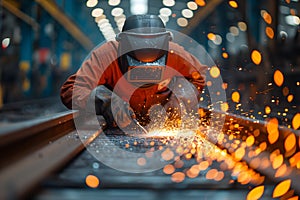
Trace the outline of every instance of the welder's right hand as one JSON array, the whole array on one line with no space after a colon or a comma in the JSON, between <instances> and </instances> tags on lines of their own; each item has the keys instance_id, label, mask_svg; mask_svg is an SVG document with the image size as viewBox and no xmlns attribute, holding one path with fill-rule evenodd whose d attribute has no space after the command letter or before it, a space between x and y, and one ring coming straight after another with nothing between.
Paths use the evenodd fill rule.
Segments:
<instances>
[{"instance_id":1,"label":"welder's right hand","mask_svg":"<svg viewBox=\"0 0 300 200\"><path fill-rule=\"evenodd\" d=\"M96 114L98 115L102 115L106 121L107 125L110 127L117 127L123 128L127 126L132 122L132 118L136 118L133 110L128 103L123 100L117 95L103 85L101 85L96 87L93 91L91 95L91 99L94 99Z\"/></svg>"}]
</instances>

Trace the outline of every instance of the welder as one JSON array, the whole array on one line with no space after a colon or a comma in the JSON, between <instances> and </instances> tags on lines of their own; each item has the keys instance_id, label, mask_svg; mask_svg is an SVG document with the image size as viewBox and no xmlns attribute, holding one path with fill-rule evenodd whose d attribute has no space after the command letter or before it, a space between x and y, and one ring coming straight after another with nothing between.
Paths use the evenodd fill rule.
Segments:
<instances>
[{"instance_id":1,"label":"welder","mask_svg":"<svg viewBox=\"0 0 300 200\"><path fill-rule=\"evenodd\" d=\"M169 118L181 115L179 107L184 105L184 109L187 113L198 112L195 108L198 104L199 97L205 85L205 72L207 67L201 64L193 55L188 52L181 46L172 41L172 33L166 30L165 26L161 19L155 15L134 15L127 18L124 23L122 30L117 36L115 41L109 41L102 45L93 49L88 57L82 64L78 71L67 79L61 88L61 98L64 105L70 109L86 110L93 109L97 115L102 115L106 121L107 125L113 127L117 126L121 128L126 127L135 121L139 121L143 125L149 123L149 117L151 112L155 106L160 106L159 109L163 108ZM190 97L195 95L195 99Z\"/></svg>"}]
</instances>

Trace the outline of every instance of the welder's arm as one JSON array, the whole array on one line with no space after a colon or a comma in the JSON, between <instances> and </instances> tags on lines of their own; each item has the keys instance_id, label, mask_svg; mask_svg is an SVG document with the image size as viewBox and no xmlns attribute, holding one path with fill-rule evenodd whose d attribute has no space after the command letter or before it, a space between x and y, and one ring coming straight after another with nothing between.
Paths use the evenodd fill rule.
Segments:
<instances>
[{"instance_id":1,"label":"welder's arm","mask_svg":"<svg viewBox=\"0 0 300 200\"><path fill-rule=\"evenodd\" d=\"M89 102L90 106L89 107L93 108L93 102L95 106L95 108L94 106L97 115L102 115L106 121L107 125L111 127L115 127L120 126L118 127L123 128L127 126L132 122L132 118L136 118L135 117L133 110L129 105L128 103L123 100L106 87L104 85L100 85L95 88L92 92L90 96Z\"/></svg>"}]
</instances>

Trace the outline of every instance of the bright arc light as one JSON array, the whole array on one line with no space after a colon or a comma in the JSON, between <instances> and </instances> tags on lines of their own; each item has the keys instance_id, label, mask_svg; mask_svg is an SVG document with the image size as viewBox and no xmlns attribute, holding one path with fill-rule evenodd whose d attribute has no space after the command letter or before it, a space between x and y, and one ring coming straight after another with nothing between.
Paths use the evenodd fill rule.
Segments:
<instances>
[{"instance_id":1,"label":"bright arc light","mask_svg":"<svg viewBox=\"0 0 300 200\"><path fill-rule=\"evenodd\" d=\"M98 0L89 0L86 2L86 6L91 8L96 6L98 4Z\"/></svg>"},{"instance_id":2,"label":"bright arc light","mask_svg":"<svg viewBox=\"0 0 300 200\"><path fill-rule=\"evenodd\" d=\"M159 10L161 16L165 16L169 17L172 13L171 9L167 8L161 8L160 11Z\"/></svg>"},{"instance_id":3,"label":"bright arc light","mask_svg":"<svg viewBox=\"0 0 300 200\"><path fill-rule=\"evenodd\" d=\"M175 4L175 0L163 0L163 5L170 7L174 6Z\"/></svg>"},{"instance_id":4,"label":"bright arc light","mask_svg":"<svg viewBox=\"0 0 300 200\"><path fill-rule=\"evenodd\" d=\"M193 12L189 9L183 9L181 13L182 13L182 15L186 18L192 18L193 16Z\"/></svg>"},{"instance_id":5,"label":"bright arc light","mask_svg":"<svg viewBox=\"0 0 300 200\"><path fill-rule=\"evenodd\" d=\"M148 11L148 0L130 0L130 8L131 14L135 15L138 14L146 14Z\"/></svg>"},{"instance_id":6,"label":"bright arc light","mask_svg":"<svg viewBox=\"0 0 300 200\"><path fill-rule=\"evenodd\" d=\"M124 11L122 8L118 7L113 9L112 8L111 15L115 17L118 16L122 15Z\"/></svg>"},{"instance_id":7,"label":"bright arc light","mask_svg":"<svg viewBox=\"0 0 300 200\"><path fill-rule=\"evenodd\" d=\"M198 6L194 1L191 1L187 3L187 7L191 10L197 10Z\"/></svg>"},{"instance_id":8,"label":"bright arc light","mask_svg":"<svg viewBox=\"0 0 300 200\"><path fill-rule=\"evenodd\" d=\"M93 17L97 17L101 16L104 12L103 9L99 8L94 8L96 9L93 9L91 14Z\"/></svg>"}]
</instances>

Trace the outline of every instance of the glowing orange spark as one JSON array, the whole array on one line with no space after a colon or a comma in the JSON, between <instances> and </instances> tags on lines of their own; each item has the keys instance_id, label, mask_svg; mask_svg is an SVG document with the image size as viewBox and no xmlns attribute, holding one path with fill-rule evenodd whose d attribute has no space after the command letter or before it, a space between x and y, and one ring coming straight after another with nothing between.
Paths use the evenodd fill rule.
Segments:
<instances>
[{"instance_id":1,"label":"glowing orange spark","mask_svg":"<svg viewBox=\"0 0 300 200\"><path fill-rule=\"evenodd\" d=\"M275 143L278 140L279 136L278 124L278 120L276 118L272 118L267 124L268 139L271 144Z\"/></svg>"},{"instance_id":2,"label":"glowing orange spark","mask_svg":"<svg viewBox=\"0 0 300 200\"><path fill-rule=\"evenodd\" d=\"M261 63L262 59L261 53L258 51L257 50L253 50L251 54L251 58L254 64L259 65Z\"/></svg>"},{"instance_id":3,"label":"glowing orange spark","mask_svg":"<svg viewBox=\"0 0 300 200\"><path fill-rule=\"evenodd\" d=\"M296 113L298 114L295 114L292 120L292 126L296 131L300 126L300 113Z\"/></svg>"},{"instance_id":4,"label":"glowing orange spark","mask_svg":"<svg viewBox=\"0 0 300 200\"><path fill-rule=\"evenodd\" d=\"M272 109L268 106L265 106L265 112L266 114L270 114L271 110Z\"/></svg>"},{"instance_id":5,"label":"glowing orange spark","mask_svg":"<svg viewBox=\"0 0 300 200\"><path fill-rule=\"evenodd\" d=\"M215 78L219 77L220 73L220 71L218 67L214 66L212 67L211 67L210 71L210 75L214 78Z\"/></svg>"},{"instance_id":6,"label":"glowing orange spark","mask_svg":"<svg viewBox=\"0 0 300 200\"><path fill-rule=\"evenodd\" d=\"M235 157L235 159L239 161L240 160L244 157L245 153L245 149L241 147L242 148L238 148L234 153Z\"/></svg>"},{"instance_id":7,"label":"glowing orange spark","mask_svg":"<svg viewBox=\"0 0 300 200\"><path fill-rule=\"evenodd\" d=\"M221 105L221 110L225 112L227 112L229 108L229 106L227 102L223 102Z\"/></svg>"},{"instance_id":8,"label":"glowing orange spark","mask_svg":"<svg viewBox=\"0 0 300 200\"><path fill-rule=\"evenodd\" d=\"M255 140L254 136L253 135L249 136L246 140L246 143L248 147L252 146L254 144Z\"/></svg>"},{"instance_id":9,"label":"glowing orange spark","mask_svg":"<svg viewBox=\"0 0 300 200\"><path fill-rule=\"evenodd\" d=\"M198 5L202 7L206 5L206 2L203 0L195 0L195 1Z\"/></svg>"},{"instance_id":10,"label":"glowing orange spark","mask_svg":"<svg viewBox=\"0 0 300 200\"><path fill-rule=\"evenodd\" d=\"M175 167L173 165L169 164L167 165L165 165L163 169L163 172L166 174L170 174L174 173L175 169Z\"/></svg>"},{"instance_id":11,"label":"glowing orange spark","mask_svg":"<svg viewBox=\"0 0 300 200\"><path fill-rule=\"evenodd\" d=\"M287 171L287 167L286 164L284 164L278 168L275 174L275 177L281 177L285 175Z\"/></svg>"},{"instance_id":12,"label":"glowing orange spark","mask_svg":"<svg viewBox=\"0 0 300 200\"><path fill-rule=\"evenodd\" d=\"M282 165L283 161L283 156L281 155L279 155L275 157L272 163L272 165L273 169L277 169L278 168Z\"/></svg>"},{"instance_id":13,"label":"glowing orange spark","mask_svg":"<svg viewBox=\"0 0 300 200\"><path fill-rule=\"evenodd\" d=\"M258 186L254 188L249 192L247 196L247 200L255 200L260 199L264 192L264 186L262 185L263 186Z\"/></svg>"},{"instance_id":14,"label":"glowing orange spark","mask_svg":"<svg viewBox=\"0 0 300 200\"><path fill-rule=\"evenodd\" d=\"M172 174L172 178L171 176L172 181L177 183L182 182L185 178L185 174L182 172L174 172L176 173Z\"/></svg>"},{"instance_id":15,"label":"glowing orange spark","mask_svg":"<svg viewBox=\"0 0 300 200\"><path fill-rule=\"evenodd\" d=\"M218 174L218 170L214 169L210 169L207 173L206 175L206 179L212 179L216 178L216 177Z\"/></svg>"},{"instance_id":16,"label":"glowing orange spark","mask_svg":"<svg viewBox=\"0 0 300 200\"><path fill-rule=\"evenodd\" d=\"M263 14L263 16L262 16L264 20L267 24L271 24L272 22L272 16L266 11L264 11Z\"/></svg>"},{"instance_id":17,"label":"glowing orange spark","mask_svg":"<svg viewBox=\"0 0 300 200\"><path fill-rule=\"evenodd\" d=\"M214 40L216 39L216 35L213 33L208 33L207 36L208 39L213 41Z\"/></svg>"},{"instance_id":18,"label":"glowing orange spark","mask_svg":"<svg viewBox=\"0 0 300 200\"><path fill-rule=\"evenodd\" d=\"M232 0L230 2L229 0L229 5L233 8L237 8L238 6L237 2Z\"/></svg>"},{"instance_id":19,"label":"glowing orange spark","mask_svg":"<svg viewBox=\"0 0 300 200\"><path fill-rule=\"evenodd\" d=\"M287 179L289 180L285 180L279 183L275 188L273 192L273 193L272 197L275 198L279 197L283 195L290 189L291 181L292 180Z\"/></svg>"},{"instance_id":20,"label":"glowing orange spark","mask_svg":"<svg viewBox=\"0 0 300 200\"><path fill-rule=\"evenodd\" d=\"M287 100L288 102L292 102L294 97L291 93L289 96L288 94Z\"/></svg>"},{"instance_id":21,"label":"glowing orange spark","mask_svg":"<svg viewBox=\"0 0 300 200\"><path fill-rule=\"evenodd\" d=\"M239 103L240 99L240 95L239 92L236 91L232 93L232 101L238 103Z\"/></svg>"},{"instance_id":22,"label":"glowing orange spark","mask_svg":"<svg viewBox=\"0 0 300 200\"><path fill-rule=\"evenodd\" d=\"M275 38L274 37L274 32L272 28L270 27L266 27L265 32L267 36L271 39Z\"/></svg>"},{"instance_id":23,"label":"glowing orange spark","mask_svg":"<svg viewBox=\"0 0 300 200\"><path fill-rule=\"evenodd\" d=\"M98 187L100 182L98 178L96 176L92 175L88 175L85 180L87 186L91 187L92 188L96 188Z\"/></svg>"},{"instance_id":24,"label":"glowing orange spark","mask_svg":"<svg viewBox=\"0 0 300 200\"><path fill-rule=\"evenodd\" d=\"M292 132L285 140L284 145L286 152L288 152L294 148L296 144L296 137Z\"/></svg>"},{"instance_id":25,"label":"glowing orange spark","mask_svg":"<svg viewBox=\"0 0 300 200\"><path fill-rule=\"evenodd\" d=\"M282 86L282 85L284 81L284 77L281 71L277 70L274 72L274 74L273 78L275 83L278 87Z\"/></svg>"},{"instance_id":26,"label":"glowing orange spark","mask_svg":"<svg viewBox=\"0 0 300 200\"><path fill-rule=\"evenodd\" d=\"M222 56L225 60L226 59L229 57L228 53L224 52L223 51Z\"/></svg>"}]
</instances>

